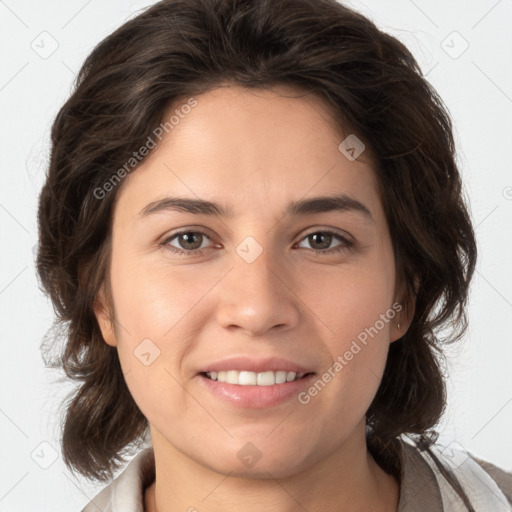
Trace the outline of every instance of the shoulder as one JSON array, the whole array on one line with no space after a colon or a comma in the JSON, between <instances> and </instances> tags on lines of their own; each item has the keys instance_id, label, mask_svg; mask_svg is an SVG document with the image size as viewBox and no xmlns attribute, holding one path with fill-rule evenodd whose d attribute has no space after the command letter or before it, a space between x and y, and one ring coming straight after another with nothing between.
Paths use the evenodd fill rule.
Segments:
<instances>
[{"instance_id":1,"label":"shoulder","mask_svg":"<svg viewBox=\"0 0 512 512\"><path fill-rule=\"evenodd\" d=\"M123 471L115 478L83 508L81 512L96 512L100 510L103 512L143 512L144 495L144 491L153 481L155 477L155 470L154 453L152 448L147 448L140 452L131 460Z\"/></svg>"},{"instance_id":2,"label":"shoulder","mask_svg":"<svg viewBox=\"0 0 512 512\"><path fill-rule=\"evenodd\" d=\"M476 462L485 470L496 483L500 489L505 495L510 503L512 504L512 471L507 471L487 461L482 460L476 457L473 457Z\"/></svg>"},{"instance_id":3,"label":"shoulder","mask_svg":"<svg viewBox=\"0 0 512 512\"><path fill-rule=\"evenodd\" d=\"M421 450L415 445L404 438L401 442L401 450L400 457L402 466L401 485L401 494L399 512L411 512L425 510L425 504L430 512L454 512L467 510L460 497L450 482L452 476L458 482L476 511L512 512L512 474L490 463L475 457L457 443L452 443L446 446L439 444L432 445L429 450Z\"/></svg>"}]
</instances>

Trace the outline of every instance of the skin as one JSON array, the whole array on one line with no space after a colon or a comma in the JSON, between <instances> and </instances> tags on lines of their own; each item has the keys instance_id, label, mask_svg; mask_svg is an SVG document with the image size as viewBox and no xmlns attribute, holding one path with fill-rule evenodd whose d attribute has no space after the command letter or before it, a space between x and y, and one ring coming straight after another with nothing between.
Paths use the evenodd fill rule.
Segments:
<instances>
[{"instance_id":1,"label":"skin","mask_svg":"<svg viewBox=\"0 0 512 512\"><path fill-rule=\"evenodd\" d=\"M277 406L261 409L237 408L216 398L202 385L196 372L210 362L235 355L282 357L305 365L320 376L349 348L353 340L397 302L395 264L391 240L370 158L364 152L357 161L350 161L337 148L346 135L339 132L322 100L283 86L265 90L249 90L228 84L196 97L198 103L124 181L117 193L113 222L110 276L115 322L111 323L104 295L99 296L94 309L106 343L116 346L127 384L138 406L149 422L156 462L156 480L145 492L145 510L157 512L238 510L243 502L245 511L262 510L285 512L299 510L397 511L400 484L377 465L365 446L365 414L379 386L390 343L404 334L410 319L399 313L305 406L295 398ZM372 218L356 210L289 215L284 213L289 202L334 193L344 193L366 205ZM233 210L234 215L221 217L168 210L141 217L140 213L149 203L169 196L208 199ZM197 236L204 253L174 254L169 247L188 250L184 239L170 236L183 229L205 229L208 237ZM254 238L262 249L260 256L249 264L235 250L248 235ZM133 353L144 338L159 348L160 355L146 367ZM237 458L237 452L249 441L261 452L261 459L249 469ZM351 249L335 237L323 244L306 236L328 230L354 241Z\"/></svg>"}]
</instances>

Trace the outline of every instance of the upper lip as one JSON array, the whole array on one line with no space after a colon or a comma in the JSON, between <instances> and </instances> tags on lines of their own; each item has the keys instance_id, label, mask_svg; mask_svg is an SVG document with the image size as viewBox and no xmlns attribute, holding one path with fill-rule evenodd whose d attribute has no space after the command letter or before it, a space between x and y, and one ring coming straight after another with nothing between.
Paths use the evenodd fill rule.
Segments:
<instances>
[{"instance_id":1,"label":"upper lip","mask_svg":"<svg viewBox=\"0 0 512 512\"><path fill-rule=\"evenodd\" d=\"M249 371L257 373L268 371L283 371L299 373L311 373L312 371L304 366L283 358L274 357L266 358L258 358L254 356L242 355L231 357L210 363L198 373L216 372L232 370L243 371Z\"/></svg>"}]
</instances>

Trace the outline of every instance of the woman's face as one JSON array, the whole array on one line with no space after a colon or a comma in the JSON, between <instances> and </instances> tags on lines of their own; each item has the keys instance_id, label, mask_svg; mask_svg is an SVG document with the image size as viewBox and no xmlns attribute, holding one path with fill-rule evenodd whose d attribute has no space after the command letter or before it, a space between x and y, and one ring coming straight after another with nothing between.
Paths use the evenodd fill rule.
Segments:
<instances>
[{"instance_id":1,"label":"woman's face","mask_svg":"<svg viewBox=\"0 0 512 512\"><path fill-rule=\"evenodd\" d=\"M111 286L116 328L112 330L100 301L95 309L106 342L117 347L127 385L150 425L155 452L178 453L206 467L222 473L285 476L301 471L364 439L364 416L379 386L390 342L400 336L396 327L400 314L395 295L395 267L392 246L372 167L363 151L358 161L351 159L362 149L352 137L339 148L346 136L340 136L320 99L282 87L255 91L234 87L223 87L198 96L194 108L182 108L169 131L145 161L124 180L114 210L111 262Z\"/></svg>"}]
</instances>

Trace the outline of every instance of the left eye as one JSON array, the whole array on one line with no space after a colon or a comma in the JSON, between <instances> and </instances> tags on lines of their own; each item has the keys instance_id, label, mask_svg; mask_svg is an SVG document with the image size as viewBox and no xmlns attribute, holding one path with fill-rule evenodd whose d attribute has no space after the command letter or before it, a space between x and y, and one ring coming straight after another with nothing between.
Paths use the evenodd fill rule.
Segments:
<instances>
[{"instance_id":1,"label":"left eye","mask_svg":"<svg viewBox=\"0 0 512 512\"><path fill-rule=\"evenodd\" d=\"M340 250L344 248L350 247L352 244L345 238L339 234L327 231L319 231L308 234L301 242L306 241L311 245L314 245L310 248L318 252L323 252L327 251L330 247L332 242L337 239L341 242L335 246L333 246L337 248L334 250Z\"/></svg>"}]
</instances>

